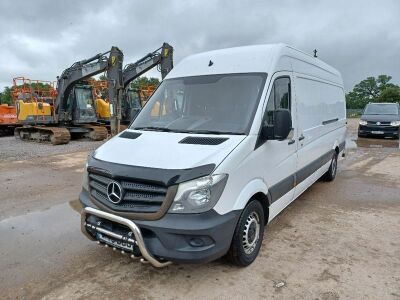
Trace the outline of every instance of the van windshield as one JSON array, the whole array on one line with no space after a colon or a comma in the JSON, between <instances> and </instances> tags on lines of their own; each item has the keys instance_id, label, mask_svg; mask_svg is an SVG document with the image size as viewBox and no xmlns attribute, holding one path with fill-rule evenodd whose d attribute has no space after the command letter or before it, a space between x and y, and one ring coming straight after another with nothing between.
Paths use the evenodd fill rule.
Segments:
<instances>
[{"instance_id":1,"label":"van windshield","mask_svg":"<svg viewBox=\"0 0 400 300\"><path fill-rule=\"evenodd\" d=\"M366 107L364 114L365 115L398 115L399 113L397 104L368 104Z\"/></svg>"},{"instance_id":2,"label":"van windshield","mask_svg":"<svg viewBox=\"0 0 400 300\"><path fill-rule=\"evenodd\" d=\"M220 134L248 134L265 82L266 74L260 73L208 75L169 79L163 81L131 125L130 129L154 130L180 132Z\"/></svg>"}]
</instances>

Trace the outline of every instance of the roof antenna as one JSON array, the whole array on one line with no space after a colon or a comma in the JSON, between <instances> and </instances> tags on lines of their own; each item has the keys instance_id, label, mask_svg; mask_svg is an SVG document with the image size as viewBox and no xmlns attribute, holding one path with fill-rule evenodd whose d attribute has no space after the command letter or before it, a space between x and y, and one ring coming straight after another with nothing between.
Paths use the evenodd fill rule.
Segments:
<instances>
[{"instance_id":1,"label":"roof antenna","mask_svg":"<svg viewBox=\"0 0 400 300\"><path fill-rule=\"evenodd\" d=\"M318 57L317 54L317 49L314 49L313 54L314 52L314 57L317 58Z\"/></svg>"},{"instance_id":2,"label":"roof antenna","mask_svg":"<svg viewBox=\"0 0 400 300\"><path fill-rule=\"evenodd\" d=\"M213 64L212 60L210 60L208 65L210 68Z\"/></svg>"}]
</instances>

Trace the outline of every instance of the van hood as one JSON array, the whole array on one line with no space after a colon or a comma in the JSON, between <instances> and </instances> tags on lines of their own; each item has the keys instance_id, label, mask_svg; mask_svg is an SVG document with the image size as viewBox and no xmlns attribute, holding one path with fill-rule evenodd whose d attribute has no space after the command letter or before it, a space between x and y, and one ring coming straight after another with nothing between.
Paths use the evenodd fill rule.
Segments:
<instances>
[{"instance_id":1,"label":"van hood","mask_svg":"<svg viewBox=\"0 0 400 300\"><path fill-rule=\"evenodd\" d=\"M239 143L245 139L246 135L212 135L164 132L148 131L126 130L101 146L94 152L93 157L100 160L119 164L152 168L173 169L185 169L192 168L208 164L214 164L218 166L224 159ZM209 145L180 143L185 137L203 137L213 139L227 139L220 144ZM133 137L129 138L121 137L121 134L126 135L126 133L133 133ZM135 138L135 135L141 134Z\"/></svg>"}]
</instances>

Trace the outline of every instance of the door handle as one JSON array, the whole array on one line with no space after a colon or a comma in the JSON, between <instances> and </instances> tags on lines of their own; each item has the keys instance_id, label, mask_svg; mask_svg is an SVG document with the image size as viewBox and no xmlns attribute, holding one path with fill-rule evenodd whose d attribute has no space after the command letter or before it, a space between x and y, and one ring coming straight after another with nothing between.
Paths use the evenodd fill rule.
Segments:
<instances>
[{"instance_id":1,"label":"door handle","mask_svg":"<svg viewBox=\"0 0 400 300\"><path fill-rule=\"evenodd\" d=\"M289 139L288 145L294 144L295 142L294 138L293 140L292 138L290 141Z\"/></svg>"},{"instance_id":2,"label":"door handle","mask_svg":"<svg viewBox=\"0 0 400 300\"><path fill-rule=\"evenodd\" d=\"M304 139L305 139L304 135L300 135L299 139L298 137L299 141L300 141Z\"/></svg>"}]
</instances>

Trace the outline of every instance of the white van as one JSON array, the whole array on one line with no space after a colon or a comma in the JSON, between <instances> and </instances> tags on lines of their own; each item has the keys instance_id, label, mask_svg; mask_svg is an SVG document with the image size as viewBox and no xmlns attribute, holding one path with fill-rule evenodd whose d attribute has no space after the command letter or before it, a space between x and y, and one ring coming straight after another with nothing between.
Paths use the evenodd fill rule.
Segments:
<instances>
[{"instance_id":1,"label":"white van","mask_svg":"<svg viewBox=\"0 0 400 300\"><path fill-rule=\"evenodd\" d=\"M283 44L240 47L207 52L190 56L180 62L168 75L127 130L105 143L89 156L80 199L84 207L82 214L82 231L90 239L130 254L132 258L139 257L157 267L163 267L172 262L209 262L227 254L235 264L246 266L253 262L257 256L263 239L264 226L319 178L331 181L336 176L338 154L344 154L346 128L345 97L341 75L338 71L316 58Z\"/></svg>"}]
</instances>

